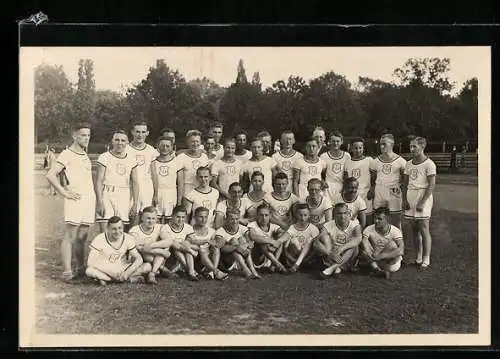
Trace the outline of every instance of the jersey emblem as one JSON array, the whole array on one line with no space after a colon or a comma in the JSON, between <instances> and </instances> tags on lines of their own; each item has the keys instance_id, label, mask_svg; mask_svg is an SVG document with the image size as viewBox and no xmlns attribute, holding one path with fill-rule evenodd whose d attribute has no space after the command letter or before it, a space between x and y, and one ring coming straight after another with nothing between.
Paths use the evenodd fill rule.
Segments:
<instances>
[{"instance_id":1,"label":"jersey emblem","mask_svg":"<svg viewBox=\"0 0 500 359\"><path fill-rule=\"evenodd\" d=\"M112 263L114 263L119 260L120 256L118 253L112 253L109 257L109 261Z\"/></svg>"},{"instance_id":2,"label":"jersey emblem","mask_svg":"<svg viewBox=\"0 0 500 359\"><path fill-rule=\"evenodd\" d=\"M352 172L352 177L356 178L356 179L360 178L361 174L361 170L359 169L353 169Z\"/></svg>"},{"instance_id":3,"label":"jersey emblem","mask_svg":"<svg viewBox=\"0 0 500 359\"><path fill-rule=\"evenodd\" d=\"M309 175L313 176L318 174L318 170L316 166L310 166L308 167L309 171L308 170L309 174Z\"/></svg>"},{"instance_id":4,"label":"jersey emblem","mask_svg":"<svg viewBox=\"0 0 500 359\"><path fill-rule=\"evenodd\" d=\"M318 223L320 220L320 216L318 215L311 215L310 217L310 221L313 223Z\"/></svg>"},{"instance_id":5,"label":"jersey emblem","mask_svg":"<svg viewBox=\"0 0 500 359\"><path fill-rule=\"evenodd\" d=\"M296 237L298 241L301 246L304 246L306 241L305 236L301 235L300 235Z\"/></svg>"},{"instance_id":6,"label":"jersey emblem","mask_svg":"<svg viewBox=\"0 0 500 359\"><path fill-rule=\"evenodd\" d=\"M124 165L120 163L119 162L116 166L116 170L117 174L121 175L125 175L126 171L126 169Z\"/></svg>"},{"instance_id":7,"label":"jersey emblem","mask_svg":"<svg viewBox=\"0 0 500 359\"><path fill-rule=\"evenodd\" d=\"M192 166L193 170L197 170L201 165L201 162L198 160L193 160L192 162Z\"/></svg>"},{"instance_id":8,"label":"jersey emblem","mask_svg":"<svg viewBox=\"0 0 500 359\"><path fill-rule=\"evenodd\" d=\"M347 237L345 233L338 233L335 237L335 243L341 245L346 243L347 239Z\"/></svg>"},{"instance_id":9,"label":"jersey emblem","mask_svg":"<svg viewBox=\"0 0 500 359\"><path fill-rule=\"evenodd\" d=\"M278 205L277 210L278 215L282 216L286 216L288 212L288 208L285 206L279 206Z\"/></svg>"},{"instance_id":10,"label":"jersey emblem","mask_svg":"<svg viewBox=\"0 0 500 359\"><path fill-rule=\"evenodd\" d=\"M382 167L382 173L386 174L387 175L391 173L391 168L392 168L391 164L384 164Z\"/></svg>"},{"instance_id":11,"label":"jersey emblem","mask_svg":"<svg viewBox=\"0 0 500 359\"><path fill-rule=\"evenodd\" d=\"M204 207L210 210L211 208L211 204L213 203L209 200L203 200L202 203L202 207Z\"/></svg>"},{"instance_id":12,"label":"jersey emblem","mask_svg":"<svg viewBox=\"0 0 500 359\"><path fill-rule=\"evenodd\" d=\"M286 160L282 162L282 170L286 171L290 171L291 167L291 161Z\"/></svg>"},{"instance_id":13,"label":"jersey emblem","mask_svg":"<svg viewBox=\"0 0 500 359\"><path fill-rule=\"evenodd\" d=\"M332 171L337 174L341 172L342 170L342 165L339 163L334 163L332 167Z\"/></svg>"},{"instance_id":14,"label":"jersey emblem","mask_svg":"<svg viewBox=\"0 0 500 359\"><path fill-rule=\"evenodd\" d=\"M168 176L169 174L169 166L160 166L159 169L159 174L162 176Z\"/></svg>"},{"instance_id":15,"label":"jersey emblem","mask_svg":"<svg viewBox=\"0 0 500 359\"><path fill-rule=\"evenodd\" d=\"M260 167L253 167L253 172L262 172L262 168Z\"/></svg>"},{"instance_id":16,"label":"jersey emblem","mask_svg":"<svg viewBox=\"0 0 500 359\"><path fill-rule=\"evenodd\" d=\"M231 176L234 176L236 174L236 170L235 166L226 166L226 173Z\"/></svg>"},{"instance_id":17,"label":"jersey emblem","mask_svg":"<svg viewBox=\"0 0 500 359\"><path fill-rule=\"evenodd\" d=\"M145 161L145 156L143 155L136 155L136 161L139 166L144 165Z\"/></svg>"},{"instance_id":18,"label":"jersey emblem","mask_svg":"<svg viewBox=\"0 0 500 359\"><path fill-rule=\"evenodd\" d=\"M412 180L416 180L418 176L418 169L413 168L413 169L410 170L410 177Z\"/></svg>"}]
</instances>

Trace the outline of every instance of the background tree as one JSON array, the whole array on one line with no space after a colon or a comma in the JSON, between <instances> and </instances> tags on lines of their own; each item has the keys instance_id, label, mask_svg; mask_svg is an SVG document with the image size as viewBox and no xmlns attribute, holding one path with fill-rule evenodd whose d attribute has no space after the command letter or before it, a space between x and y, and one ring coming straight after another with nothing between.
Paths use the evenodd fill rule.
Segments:
<instances>
[{"instance_id":1,"label":"background tree","mask_svg":"<svg viewBox=\"0 0 500 359\"><path fill-rule=\"evenodd\" d=\"M94 76L93 71L93 61L89 59L80 59L79 63L77 87L76 92L74 97L73 110L74 111L73 122L88 122L95 125L95 119L96 93Z\"/></svg>"}]
</instances>

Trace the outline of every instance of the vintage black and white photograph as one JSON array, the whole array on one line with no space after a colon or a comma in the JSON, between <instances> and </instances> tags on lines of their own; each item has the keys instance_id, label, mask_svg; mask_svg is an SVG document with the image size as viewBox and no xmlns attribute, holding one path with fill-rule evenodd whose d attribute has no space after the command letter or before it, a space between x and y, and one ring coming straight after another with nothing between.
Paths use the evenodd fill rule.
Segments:
<instances>
[{"instance_id":1,"label":"vintage black and white photograph","mask_svg":"<svg viewBox=\"0 0 500 359\"><path fill-rule=\"evenodd\" d=\"M80 346L100 337L99 345L127 346L172 345L195 346L246 345L468 345L489 343L490 247L489 224L490 49L486 47L403 47L32 47L20 49L21 133L20 301L21 335L26 345Z\"/></svg>"}]
</instances>

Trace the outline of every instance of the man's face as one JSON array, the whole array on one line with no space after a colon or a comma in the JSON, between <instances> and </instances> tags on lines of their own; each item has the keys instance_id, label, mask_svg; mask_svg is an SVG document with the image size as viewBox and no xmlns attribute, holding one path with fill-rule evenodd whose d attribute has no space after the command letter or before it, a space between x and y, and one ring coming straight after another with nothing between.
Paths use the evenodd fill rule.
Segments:
<instances>
[{"instance_id":1,"label":"man's face","mask_svg":"<svg viewBox=\"0 0 500 359\"><path fill-rule=\"evenodd\" d=\"M198 150L201 144L201 140L200 136L190 136L192 137L188 138L188 145L191 150Z\"/></svg>"},{"instance_id":2,"label":"man's face","mask_svg":"<svg viewBox=\"0 0 500 359\"><path fill-rule=\"evenodd\" d=\"M269 209L265 208L264 208L260 210L257 215L257 220L258 222L261 226L269 224L270 220L270 214Z\"/></svg>"},{"instance_id":3,"label":"man's face","mask_svg":"<svg viewBox=\"0 0 500 359\"><path fill-rule=\"evenodd\" d=\"M173 223L178 227L181 227L185 221L186 213L181 211L179 211L174 213L173 212L172 219Z\"/></svg>"},{"instance_id":4,"label":"man's face","mask_svg":"<svg viewBox=\"0 0 500 359\"><path fill-rule=\"evenodd\" d=\"M236 148L240 150L245 148L247 141L246 135L242 134L240 134L236 136Z\"/></svg>"},{"instance_id":5,"label":"man's face","mask_svg":"<svg viewBox=\"0 0 500 359\"><path fill-rule=\"evenodd\" d=\"M289 133L286 133L281 136L281 146L286 149L291 149L295 143L295 139L293 134Z\"/></svg>"},{"instance_id":6,"label":"man's face","mask_svg":"<svg viewBox=\"0 0 500 359\"><path fill-rule=\"evenodd\" d=\"M142 222L146 228L147 229L152 229L155 225L157 222L157 217L156 213L147 212L142 214Z\"/></svg>"},{"instance_id":7,"label":"man's face","mask_svg":"<svg viewBox=\"0 0 500 359\"><path fill-rule=\"evenodd\" d=\"M334 215L336 223L341 226L345 226L348 223L349 219L349 212L347 206L341 206L343 207L338 207L335 211Z\"/></svg>"},{"instance_id":8,"label":"man's face","mask_svg":"<svg viewBox=\"0 0 500 359\"><path fill-rule=\"evenodd\" d=\"M351 146L351 152L353 157L358 158L362 157L363 155L364 150L364 146L362 142L353 142Z\"/></svg>"},{"instance_id":9,"label":"man's face","mask_svg":"<svg viewBox=\"0 0 500 359\"><path fill-rule=\"evenodd\" d=\"M207 152L211 152L215 150L216 144L216 140L213 138L208 138L205 143L205 145L204 147Z\"/></svg>"},{"instance_id":10,"label":"man's face","mask_svg":"<svg viewBox=\"0 0 500 359\"><path fill-rule=\"evenodd\" d=\"M204 226L207 224L208 220L208 212L206 211L199 211L197 215L195 217L195 223L199 226Z\"/></svg>"},{"instance_id":11,"label":"man's face","mask_svg":"<svg viewBox=\"0 0 500 359\"><path fill-rule=\"evenodd\" d=\"M271 144L272 140L270 136L265 136L261 138L262 143L264 150L268 151L271 147Z\"/></svg>"},{"instance_id":12,"label":"man's face","mask_svg":"<svg viewBox=\"0 0 500 359\"><path fill-rule=\"evenodd\" d=\"M297 221L301 223L305 223L308 222L310 214L308 209L302 209L298 210L296 215L297 217Z\"/></svg>"},{"instance_id":13,"label":"man's face","mask_svg":"<svg viewBox=\"0 0 500 359\"><path fill-rule=\"evenodd\" d=\"M225 146L224 147L224 152L227 157L231 158L234 156L236 148L236 144L234 142L230 141L231 142L226 142Z\"/></svg>"},{"instance_id":14,"label":"man's face","mask_svg":"<svg viewBox=\"0 0 500 359\"><path fill-rule=\"evenodd\" d=\"M237 227L237 226L239 222L239 215L235 213L230 213L226 215L226 222L228 225L228 226L233 228Z\"/></svg>"},{"instance_id":15,"label":"man's face","mask_svg":"<svg viewBox=\"0 0 500 359\"><path fill-rule=\"evenodd\" d=\"M172 141L168 140L161 140L158 144L158 150L161 155L166 155L170 154L173 150L173 145Z\"/></svg>"},{"instance_id":16,"label":"man's face","mask_svg":"<svg viewBox=\"0 0 500 359\"><path fill-rule=\"evenodd\" d=\"M310 156L311 156L316 153L318 149L318 143L317 145L316 141L308 141L306 145L306 154Z\"/></svg>"},{"instance_id":17,"label":"man's face","mask_svg":"<svg viewBox=\"0 0 500 359\"><path fill-rule=\"evenodd\" d=\"M310 197L315 198L319 198L321 194L321 184L319 183L313 183L308 185L308 190Z\"/></svg>"},{"instance_id":18,"label":"man's face","mask_svg":"<svg viewBox=\"0 0 500 359\"><path fill-rule=\"evenodd\" d=\"M175 144L175 133L170 131L166 131L162 133L161 136L164 136L168 138L172 139L173 144Z\"/></svg>"},{"instance_id":19,"label":"man's face","mask_svg":"<svg viewBox=\"0 0 500 359\"><path fill-rule=\"evenodd\" d=\"M108 224L108 236L112 238L113 240L117 240L120 239L123 234L123 230L124 228L123 223L124 222L120 221L119 222L111 224Z\"/></svg>"},{"instance_id":20,"label":"man's face","mask_svg":"<svg viewBox=\"0 0 500 359\"><path fill-rule=\"evenodd\" d=\"M119 133L115 133L112 138L112 142L113 150L118 153L123 153L125 150L128 143L128 139L126 135L124 134Z\"/></svg>"},{"instance_id":21,"label":"man's face","mask_svg":"<svg viewBox=\"0 0 500 359\"><path fill-rule=\"evenodd\" d=\"M325 141L326 137L325 132L320 130L316 130L318 131L314 131L313 135L313 139L314 138L318 141L319 145L323 145Z\"/></svg>"},{"instance_id":22,"label":"man's face","mask_svg":"<svg viewBox=\"0 0 500 359\"><path fill-rule=\"evenodd\" d=\"M411 141L410 146L410 150L413 156L421 155L424 150L423 146L422 146L416 141Z\"/></svg>"},{"instance_id":23,"label":"man's face","mask_svg":"<svg viewBox=\"0 0 500 359\"><path fill-rule=\"evenodd\" d=\"M350 195L351 196L356 196L358 189L359 185L358 181L352 181L348 182L345 188L345 193Z\"/></svg>"},{"instance_id":24,"label":"man's face","mask_svg":"<svg viewBox=\"0 0 500 359\"><path fill-rule=\"evenodd\" d=\"M240 199L243 193L241 186L235 186L237 185L233 186L228 190L229 197L234 200Z\"/></svg>"},{"instance_id":25,"label":"man's face","mask_svg":"<svg viewBox=\"0 0 500 359\"><path fill-rule=\"evenodd\" d=\"M374 215L374 223L376 228L380 230L384 230L386 227L388 223L388 221L386 215L382 213L381 213Z\"/></svg>"},{"instance_id":26,"label":"man's face","mask_svg":"<svg viewBox=\"0 0 500 359\"><path fill-rule=\"evenodd\" d=\"M89 140L90 142L91 130L88 128L82 128L74 132L73 137L74 141L77 142L80 147L84 148L88 148Z\"/></svg>"},{"instance_id":27,"label":"man's face","mask_svg":"<svg viewBox=\"0 0 500 359\"><path fill-rule=\"evenodd\" d=\"M394 144L394 142L390 139L385 137L380 139L380 148L382 153L388 153L392 151Z\"/></svg>"},{"instance_id":28,"label":"man's face","mask_svg":"<svg viewBox=\"0 0 500 359\"><path fill-rule=\"evenodd\" d=\"M288 185L288 180L279 178L280 179L276 179L274 185L274 189L276 192L277 193L285 193Z\"/></svg>"},{"instance_id":29,"label":"man's face","mask_svg":"<svg viewBox=\"0 0 500 359\"><path fill-rule=\"evenodd\" d=\"M204 169L199 171L198 170L197 178L199 183L205 187L209 185L211 178L210 173L208 170Z\"/></svg>"},{"instance_id":30,"label":"man's face","mask_svg":"<svg viewBox=\"0 0 500 359\"><path fill-rule=\"evenodd\" d=\"M146 141L146 139L149 134L149 132L146 125L135 125L131 132L132 132L133 138L135 143L142 144Z\"/></svg>"},{"instance_id":31,"label":"man's face","mask_svg":"<svg viewBox=\"0 0 500 359\"><path fill-rule=\"evenodd\" d=\"M223 132L223 131L222 127L214 127L211 132L212 132L213 135L216 143L219 143L221 138L222 138Z\"/></svg>"},{"instance_id":32,"label":"man's face","mask_svg":"<svg viewBox=\"0 0 500 359\"><path fill-rule=\"evenodd\" d=\"M261 189L263 185L264 181L261 175L255 175L251 180L252 187L255 189Z\"/></svg>"},{"instance_id":33,"label":"man's face","mask_svg":"<svg viewBox=\"0 0 500 359\"><path fill-rule=\"evenodd\" d=\"M341 138L337 136L331 136L330 139L330 144L331 148L336 150L340 149L340 148L342 144L342 138Z\"/></svg>"},{"instance_id":34,"label":"man's face","mask_svg":"<svg viewBox=\"0 0 500 359\"><path fill-rule=\"evenodd\" d=\"M253 156L258 157L256 156L261 156L263 153L263 142L261 141L253 141L251 145L251 149Z\"/></svg>"}]
</instances>

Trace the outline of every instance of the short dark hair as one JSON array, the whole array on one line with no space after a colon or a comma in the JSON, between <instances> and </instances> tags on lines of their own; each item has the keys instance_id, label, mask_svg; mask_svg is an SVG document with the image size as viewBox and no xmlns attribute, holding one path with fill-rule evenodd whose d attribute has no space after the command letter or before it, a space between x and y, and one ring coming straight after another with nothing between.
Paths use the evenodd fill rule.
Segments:
<instances>
[{"instance_id":1,"label":"short dark hair","mask_svg":"<svg viewBox=\"0 0 500 359\"><path fill-rule=\"evenodd\" d=\"M270 206L266 203L263 203L259 205L256 210L257 213L264 209L270 210Z\"/></svg>"},{"instance_id":2,"label":"short dark hair","mask_svg":"<svg viewBox=\"0 0 500 359\"><path fill-rule=\"evenodd\" d=\"M269 132L264 130L264 131L259 132L257 135L257 137L261 138L266 137L272 137L270 133Z\"/></svg>"},{"instance_id":3,"label":"short dark hair","mask_svg":"<svg viewBox=\"0 0 500 359\"><path fill-rule=\"evenodd\" d=\"M86 122L76 122L72 127L72 132L75 132L81 129L91 129L92 127L90 123Z\"/></svg>"},{"instance_id":4,"label":"short dark hair","mask_svg":"<svg viewBox=\"0 0 500 359\"><path fill-rule=\"evenodd\" d=\"M228 190L230 190L234 187L239 186L241 187L241 184L238 182L234 182L230 184L228 188Z\"/></svg>"},{"instance_id":5,"label":"short dark hair","mask_svg":"<svg viewBox=\"0 0 500 359\"><path fill-rule=\"evenodd\" d=\"M288 180L288 177L286 173L282 172L278 172L275 176L274 179L276 180L280 179L284 179Z\"/></svg>"},{"instance_id":6,"label":"short dark hair","mask_svg":"<svg viewBox=\"0 0 500 359\"><path fill-rule=\"evenodd\" d=\"M307 137L306 142L306 143L311 142L315 142L318 146L319 144L319 143L317 139L311 136L309 137Z\"/></svg>"},{"instance_id":7,"label":"short dark hair","mask_svg":"<svg viewBox=\"0 0 500 359\"><path fill-rule=\"evenodd\" d=\"M173 146L174 144L174 139L171 137L165 136L161 136L157 139L156 144L158 145L161 141L166 140L166 141L170 141Z\"/></svg>"},{"instance_id":8,"label":"short dark hair","mask_svg":"<svg viewBox=\"0 0 500 359\"><path fill-rule=\"evenodd\" d=\"M210 129L219 128L223 128L223 126L221 122L217 122L213 123L210 127Z\"/></svg>"},{"instance_id":9,"label":"short dark hair","mask_svg":"<svg viewBox=\"0 0 500 359\"><path fill-rule=\"evenodd\" d=\"M135 126L144 126L148 127L148 123L147 122L143 120L138 120L140 121L136 121L132 123L131 129L133 130Z\"/></svg>"},{"instance_id":10,"label":"short dark hair","mask_svg":"<svg viewBox=\"0 0 500 359\"><path fill-rule=\"evenodd\" d=\"M380 214L384 214L387 218L390 214L390 211L388 207L386 206L380 206L382 207L375 208L373 212L374 217L375 216Z\"/></svg>"},{"instance_id":11,"label":"short dark hair","mask_svg":"<svg viewBox=\"0 0 500 359\"><path fill-rule=\"evenodd\" d=\"M201 171L205 170L209 172L210 173L211 173L210 168L207 166L202 166L198 167L196 171L196 175L198 175Z\"/></svg>"},{"instance_id":12,"label":"short dark hair","mask_svg":"<svg viewBox=\"0 0 500 359\"><path fill-rule=\"evenodd\" d=\"M202 212L205 212L210 213L210 210L208 208L204 207L197 207L194 212L194 216L196 217L197 216Z\"/></svg>"},{"instance_id":13,"label":"short dark hair","mask_svg":"<svg viewBox=\"0 0 500 359\"><path fill-rule=\"evenodd\" d=\"M113 138L115 134L122 134L128 137L128 135L126 131L122 129L116 129L112 132L111 137L112 138Z\"/></svg>"},{"instance_id":14,"label":"short dark hair","mask_svg":"<svg viewBox=\"0 0 500 359\"><path fill-rule=\"evenodd\" d=\"M226 144L230 142L231 143L236 144L236 142L235 138L229 137L230 138L226 138L224 141L224 146L228 145Z\"/></svg>"},{"instance_id":15,"label":"short dark hair","mask_svg":"<svg viewBox=\"0 0 500 359\"><path fill-rule=\"evenodd\" d=\"M145 213L157 213L157 211L156 207L152 206L147 206L149 207L145 207L142 211L143 215Z\"/></svg>"},{"instance_id":16,"label":"short dark hair","mask_svg":"<svg viewBox=\"0 0 500 359\"><path fill-rule=\"evenodd\" d=\"M347 204L343 202L339 202L334 205L334 213L340 208L348 208Z\"/></svg>"},{"instance_id":17,"label":"short dark hair","mask_svg":"<svg viewBox=\"0 0 500 359\"><path fill-rule=\"evenodd\" d=\"M363 143L364 145L364 141L363 138L359 137L356 137L352 139L350 143L352 144L358 142Z\"/></svg>"},{"instance_id":18,"label":"short dark hair","mask_svg":"<svg viewBox=\"0 0 500 359\"><path fill-rule=\"evenodd\" d=\"M108 226L113 224L121 222L123 220L118 216L113 216L108 219L107 224Z\"/></svg>"},{"instance_id":19,"label":"short dark hair","mask_svg":"<svg viewBox=\"0 0 500 359\"><path fill-rule=\"evenodd\" d=\"M172 213L172 215L176 213L183 212L187 214L187 211L185 207L181 205L177 205L173 208Z\"/></svg>"},{"instance_id":20,"label":"short dark hair","mask_svg":"<svg viewBox=\"0 0 500 359\"><path fill-rule=\"evenodd\" d=\"M337 130L335 130L330 133L329 138L333 137L333 136L341 138L343 141L343 136L341 132Z\"/></svg>"},{"instance_id":21,"label":"short dark hair","mask_svg":"<svg viewBox=\"0 0 500 359\"><path fill-rule=\"evenodd\" d=\"M169 132L174 133L175 136L175 131L171 128L167 127L165 128L163 128L160 132L161 136L162 135L167 132Z\"/></svg>"},{"instance_id":22,"label":"short dark hair","mask_svg":"<svg viewBox=\"0 0 500 359\"><path fill-rule=\"evenodd\" d=\"M241 215L240 211L237 208L229 207L226 209L226 217L230 214L237 214L239 218Z\"/></svg>"},{"instance_id":23,"label":"short dark hair","mask_svg":"<svg viewBox=\"0 0 500 359\"><path fill-rule=\"evenodd\" d=\"M252 174L250 179L253 180L253 178L257 176L261 176L264 180L264 174L260 171L254 171Z\"/></svg>"},{"instance_id":24,"label":"short dark hair","mask_svg":"<svg viewBox=\"0 0 500 359\"><path fill-rule=\"evenodd\" d=\"M309 180L307 184L307 187L309 187L309 185L316 184L322 185L322 181L319 179L317 178L313 178Z\"/></svg>"},{"instance_id":25,"label":"short dark hair","mask_svg":"<svg viewBox=\"0 0 500 359\"><path fill-rule=\"evenodd\" d=\"M354 177L349 177L344 180L344 186L345 188L348 184L356 182L359 183L358 180Z\"/></svg>"},{"instance_id":26,"label":"short dark hair","mask_svg":"<svg viewBox=\"0 0 500 359\"><path fill-rule=\"evenodd\" d=\"M298 210L302 210L305 209L309 210L309 206L305 203L298 203L295 208L295 210L296 214Z\"/></svg>"}]
</instances>

